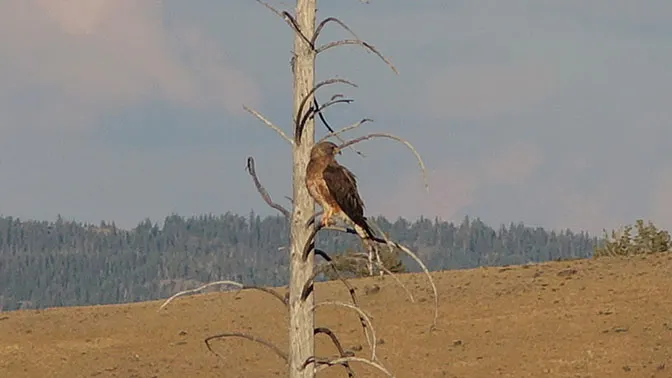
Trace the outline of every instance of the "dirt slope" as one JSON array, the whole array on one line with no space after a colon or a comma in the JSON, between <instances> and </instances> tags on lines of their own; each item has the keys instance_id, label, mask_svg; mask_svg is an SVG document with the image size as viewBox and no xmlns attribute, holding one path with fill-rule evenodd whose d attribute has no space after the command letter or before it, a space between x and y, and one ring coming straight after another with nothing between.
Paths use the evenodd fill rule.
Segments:
<instances>
[{"instance_id":1,"label":"dirt slope","mask_svg":"<svg viewBox=\"0 0 672 378\"><path fill-rule=\"evenodd\" d=\"M571 261L522 266L433 273L440 293L439 331L428 332L433 313L431 290L425 276L412 274L400 276L417 299L413 304L391 278L354 281L362 307L371 314L381 343L376 350L381 362L400 377L672 377L672 254L640 258ZM161 301L123 305L64 308L0 313L0 377L282 377L286 375L282 360L258 344L238 339L214 341L213 345L222 358L208 352L202 340L207 336L224 331L243 331L261 335L286 349L286 319L282 303L262 292L244 291L235 300L232 293L212 293L176 299L163 310L157 311ZM343 308L323 307L318 309L317 325L331 327L340 337L346 349L361 346L360 357L370 353L355 313ZM317 300L348 300L349 296L339 282L316 285ZM319 335L318 354L333 355L335 351L325 335ZM353 364L360 377L383 376L362 365ZM318 376L327 377L345 377L342 367L333 367ZM376 284L381 290L370 290Z\"/></svg>"}]
</instances>

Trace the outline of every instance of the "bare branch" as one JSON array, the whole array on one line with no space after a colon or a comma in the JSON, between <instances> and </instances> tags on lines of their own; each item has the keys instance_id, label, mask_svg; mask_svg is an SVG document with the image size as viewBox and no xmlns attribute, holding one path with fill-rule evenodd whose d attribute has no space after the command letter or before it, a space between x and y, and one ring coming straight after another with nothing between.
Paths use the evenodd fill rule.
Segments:
<instances>
[{"instance_id":1,"label":"bare branch","mask_svg":"<svg viewBox=\"0 0 672 378\"><path fill-rule=\"evenodd\" d=\"M273 202L269 194L263 186L257 176L255 166L254 157L248 157L247 162L246 169L252 177L257 190L260 194L265 202L271 207L277 210L283 214L288 220L291 215L289 211L281 205Z\"/></svg>"},{"instance_id":2,"label":"bare branch","mask_svg":"<svg viewBox=\"0 0 672 378\"><path fill-rule=\"evenodd\" d=\"M229 285L237 287L236 296L241 291L246 289L257 290L270 294L280 300L283 304L287 305L287 301L278 293L274 290L269 288L265 288L254 286L246 286L238 282L225 280L223 281L217 281L208 283L201 286L197 288L183 291L177 293L173 295L169 298L160 306L158 310L162 309L175 299L182 296L190 294L198 293L207 288L212 286L223 285Z\"/></svg>"},{"instance_id":3,"label":"bare branch","mask_svg":"<svg viewBox=\"0 0 672 378\"><path fill-rule=\"evenodd\" d=\"M315 50L317 54L321 53L331 48L344 45L359 45L378 56L382 60L386 63L391 70L396 74L400 74L396 68L389 59L388 59L383 55L372 45L364 41L357 39L346 39L344 40L334 41L326 44L319 47Z\"/></svg>"},{"instance_id":4,"label":"bare branch","mask_svg":"<svg viewBox=\"0 0 672 378\"><path fill-rule=\"evenodd\" d=\"M290 144L294 145L294 141L290 138L278 127L265 118L265 117L255 110L250 108L243 104L243 108L248 112L255 116L269 127L278 133L283 139L287 140Z\"/></svg>"},{"instance_id":5,"label":"bare branch","mask_svg":"<svg viewBox=\"0 0 672 378\"><path fill-rule=\"evenodd\" d=\"M325 25L330 22L334 22L338 24L351 34L355 38L331 42L321 46L315 49L316 55L331 48L343 45L359 45L371 52L375 54L389 66L392 71L398 74L398 71L394 65L372 45L359 38L350 28L337 18L331 17L324 20L319 24L313 37L312 44L315 45L316 41Z\"/></svg>"},{"instance_id":6,"label":"bare branch","mask_svg":"<svg viewBox=\"0 0 672 378\"><path fill-rule=\"evenodd\" d=\"M327 140L329 138L338 136L341 134L359 127L363 124L367 122L373 122L373 120L371 119L365 118L356 123L350 125L342 128L342 129L330 133L321 138L317 143Z\"/></svg>"},{"instance_id":7,"label":"bare branch","mask_svg":"<svg viewBox=\"0 0 672 378\"><path fill-rule=\"evenodd\" d=\"M314 329L314 335L321 333L328 335L337 349L340 357L350 357L355 355L351 352L346 354L340 342L337 337L329 328L323 327L319 327ZM341 364L346 369L349 378L354 378L355 374L347 361Z\"/></svg>"},{"instance_id":8,"label":"bare branch","mask_svg":"<svg viewBox=\"0 0 672 378\"><path fill-rule=\"evenodd\" d=\"M336 359L330 360L327 358L322 358L311 356L304 363L302 367L304 369L312 363L319 366L315 368L315 373L319 372L325 369L335 365L341 365L347 362L358 362L366 364L376 368L388 376L394 378L394 376L384 367L380 364L374 361L358 357L353 356L345 357L341 357Z\"/></svg>"},{"instance_id":9,"label":"bare branch","mask_svg":"<svg viewBox=\"0 0 672 378\"><path fill-rule=\"evenodd\" d=\"M233 281L223 280L225 281L221 281L211 282L194 289L182 291L175 294L169 298L160 306L159 310L163 309L166 306L174 299L181 296L191 294L197 293L209 287L219 285L229 285L239 287L237 288L241 289L245 286L243 284Z\"/></svg>"},{"instance_id":10,"label":"bare branch","mask_svg":"<svg viewBox=\"0 0 672 378\"><path fill-rule=\"evenodd\" d=\"M269 4L260 0L255 0L261 4L281 18L314 50L314 44L303 34L298 25L296 21L292 15L286 11L281 12Z\"/></svg>"},{"instance_id":11,"label":"bare branch","mask_svg":"<svg viewBox=\"0 0 672 378\"><path fill-rule=\"evenodd\" d=\"M348 84L349 85L356 88L358 86L350 81L343 79L333 78L321 82L315 85L303 98L300 104L296 115L295 124L295 143L300 145L302 133L305 126L304 117L304 108L306 104L313 96L316 91L323 86L338 83Z\"/></svg>"},{"instance_id":12,"label":"bare branch","mask_svg":"<svg viewBox=\"0 0 672 378\"><path fill-rule=\"evenodd\" d=\"M357 305L349 304L344 302L330 301L326 301L315 304L311 309L313 312L316 308L327 305L339 306L349 308L359 313L360 317L364 318L368 325L371 331L372 340L371 341L371 347L372 355L371 360L376 360L376 341L377 343L376 333L369 316Z\"/></svg>"},{"instance_id":13,"label":"bare branch","mask_svg":"<svg viewBox=\"0 0 672 378\"><path fill-rule=\"evenodd\" d=\"M395 140L407 146L414 154L418 162L421 169L425 185L426 190L429 191L429 185L425 165L416 149L407 141L397 136L391 134L385 133L373 133L349 141L339 146L338 148L341 149L359 142L374 138L386 138Z\"/></svg>"},{"instance_id":14,"label":"bare branch","mask_svg":"<svg viewBox=\"0 0 672 378\"><path fill-rule=\"evenodd\" d=\"M288 355L284 352L278 347L272 343L266 340L259 337L243 333L235 332L229 333L223 333L212 336L207 337L204 341L209 351L221 358L224 358L213 350L210 344L210 340L230 337L234 337L243 338L263 345L275 352L275 353L287 363L288 361Z\"/></svg>"}]
</instances>

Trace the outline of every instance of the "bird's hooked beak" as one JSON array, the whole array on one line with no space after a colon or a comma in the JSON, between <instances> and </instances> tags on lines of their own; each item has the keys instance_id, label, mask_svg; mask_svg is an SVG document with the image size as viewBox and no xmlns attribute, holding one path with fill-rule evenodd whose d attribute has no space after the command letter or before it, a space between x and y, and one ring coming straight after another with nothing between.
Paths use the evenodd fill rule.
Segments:
<instances>
[{"instance_id":1,"label":"bird's hooked beak","mask_svg":"<svg viewBox=\"0 0 672 378\"><path fill-rule=\"evenodd\" d=\"M340 148L336 148L335 150L335 154L341 155L342 154L342 150Z\"/></svg>"}]
</instances>

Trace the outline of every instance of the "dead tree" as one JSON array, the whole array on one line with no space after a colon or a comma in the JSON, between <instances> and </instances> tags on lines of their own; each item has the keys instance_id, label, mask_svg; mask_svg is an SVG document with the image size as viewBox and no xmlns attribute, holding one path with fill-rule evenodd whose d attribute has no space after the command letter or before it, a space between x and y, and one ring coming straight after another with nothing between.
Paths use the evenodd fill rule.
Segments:
<instances>
[{"instance_id":1,"label":"dead tree","mask_svg":"<svg viewBox=\"0 0 672 378\"><path fill-rule=\"evenodd\" d=\"M250 156L247 161L247 169L257 189L266 203L283 214L290 221L290 274L288 295L284 296L269 288L248 287L232 281L221 281L208 284L196 289L177 293L167 300L161 308L178 296L193 293L212 285L236 285L240 290L249 289L261 290L274 296L285 305L289 314L289 347L287 352L260 337L239 332L228 332L209 337L204 341L211 352L210 340L229 337L243 338L266 346L287 362L290 378L313 378L317 372L335 365L342 366L350 378L356 375L349 363L354 362L366 364L374 367L387 376L393 376L376 358L376 335L370 316L359 306L354 288L339 272L328 253L315 248L315 237L322 228L315 225L315 203L309 194L304 182L311 149L315 142L315 117L319 117L329 131L322 139L337 138L342 142L340 149L371 138L388 138L405 144L416 156L427 184L424 165L417 152L410 143L399 137L384 133L369 134L346 142L340 135L357 128L371 119L365 119L336 131L329 126L321 112L326 108L333 105L353 102L337 94L320 106L315 95L320 88L335 84L356 85L344 79L329 79L316 84L314 71L316 55L334 47L345 45L357 45L378 56L397 74L396 68L372 45L362 40L339 19L331 17L324 19L316 26L316 0L297 0L294 14L279 10L260 0L256 0L285 21L294 32L294 46L290 65L294 78L292 126L292 137L255 110L244 106L246 110L280 135L291 145L293 161L291 211L273 201L256 174L254 159ZM350 309L358 315L371 353L370 358L356 357L350 352L344 351L333 330L314 326L314 313L316 309L324 306L338 306ZM352 303L328 301L315 303L313 294L315 278L326 269L333 270L349 291ZM435 284L421 260L409 249L395 242L378 238L373 241L378 245L399 249L413 258L423 269L429 279L434 292L435 306L434 319L431 329L435 328L438 315L438 297ZM330 23L337 24L351 34L352 38L317 45L317 41L323 28ZM332 358L315 356L314 339L320 332L329 336L339 352L339 356ZM351 228L328 227L328 229L355 234L355 230ZM322 257L326 262L316 267L314 256ZM370 253L367 257L371 273L374 264L373 257ZM413 300L406 287L397 278L397 281Z\"/></svg>"}]
</instances>

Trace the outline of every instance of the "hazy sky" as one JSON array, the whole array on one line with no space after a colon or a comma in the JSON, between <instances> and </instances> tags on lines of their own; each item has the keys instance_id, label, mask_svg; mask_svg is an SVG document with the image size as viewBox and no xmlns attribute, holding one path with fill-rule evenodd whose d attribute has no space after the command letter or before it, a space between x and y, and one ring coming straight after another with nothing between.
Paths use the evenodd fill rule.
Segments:
<instances>
[{"instance_id":1,"label":"hazy sky","mask_svg":"<svg viewBox=\"0 0 672 378\"><path fill-rule=\"evenodd\" d=\"M357 144L366 159L348 151L339 159L357 174L368 214L413 218L420 215L458 221L466 214L495 226L512 221L552 228L585 229L595 233L643 218L672 229L672 2L668 0L511 0L507 1L373 0L367 5L358 0L318 1L318 18L337 16L392 60L401 73L397 76L373 55L354 47L328 51L318 59L318 79L337 76L358 82L359 89L336 86L319 93L321 100L342 92L357 102L333 108L327 115L333 126L344 126L367 116L376 121L349 135L386 130L408 139L422 153L429 171L430 191L426 193L413 155L401 145L382 139ZM291 193L289 144L241 109L243 104L253 107L289 132L291 89L289 64L293 35L284 22L253 0L2 0L0 10L0 214L50 220L58 215L86 222L113 221L130 228L146 217L161 222L166 215L234 212L270 214L244 170L247 155L255 156L259 175L278 202ZM332 24L320 41L349 36ZM294 1L268 0L279 9L293 9Z\"/></svg>"}]
</instances>

